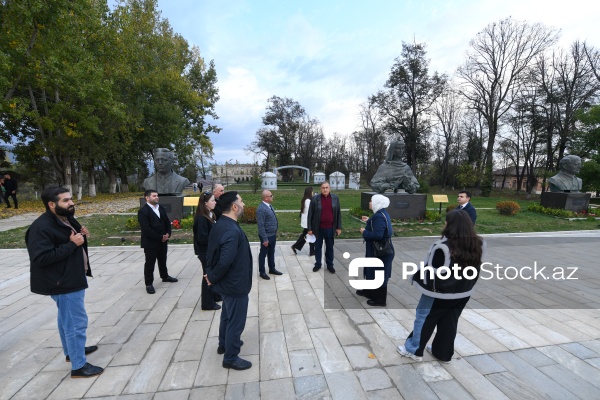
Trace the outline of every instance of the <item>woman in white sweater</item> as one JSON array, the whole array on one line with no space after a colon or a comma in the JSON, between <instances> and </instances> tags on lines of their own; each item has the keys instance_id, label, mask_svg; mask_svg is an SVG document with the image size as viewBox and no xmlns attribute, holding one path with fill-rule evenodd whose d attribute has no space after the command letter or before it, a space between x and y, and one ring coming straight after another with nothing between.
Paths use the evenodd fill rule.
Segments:
<instances>
[{"instance_id":1,"label":"woman in white sweater","mask_svg":"<svg viewBox=\"0 0 600 400\"><path fill-rule=\"evenodd\" d=\"M306 235L308 231L308 226L307 222L310 203L313 195L313 187L306 187L304 193L301 203L301 226L303 229L303 231L296 242L291 247L295 255L296 253L302 249L306 241ZM314 243L309 243L309 255L312 256L315 254Z\"/></svg>"}]
</instances>

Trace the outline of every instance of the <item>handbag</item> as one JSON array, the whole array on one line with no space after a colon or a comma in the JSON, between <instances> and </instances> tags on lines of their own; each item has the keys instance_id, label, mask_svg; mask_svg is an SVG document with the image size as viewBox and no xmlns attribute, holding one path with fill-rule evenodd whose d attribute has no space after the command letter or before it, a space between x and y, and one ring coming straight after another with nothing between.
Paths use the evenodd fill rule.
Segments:
<instances>
[{"instance_id":1,"label":"handbag","mask_svg":"<svg viewBox=\"0 0 600 400\"><path fill-rule=\"evenodd\" d=\"M393 253L393 246L391 240L391 236L383 240L379 241L373 240L373 252L376 257L380 258L385 257ZM382 214L386 221L386 233L388 229L387 219L383 213ZM371 223L372 225L372 220Z\"/></svg>"}]
</instances>

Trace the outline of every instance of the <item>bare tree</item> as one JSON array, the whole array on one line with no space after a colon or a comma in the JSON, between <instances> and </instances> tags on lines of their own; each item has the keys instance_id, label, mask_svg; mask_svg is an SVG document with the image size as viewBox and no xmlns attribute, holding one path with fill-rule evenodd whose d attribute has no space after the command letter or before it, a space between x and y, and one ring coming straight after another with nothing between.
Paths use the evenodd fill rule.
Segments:
<instances>
[{"instance_id":1,"label":"bare tree","mask_svg":"<svg viewBox=\"0 0 600 400\"><path fill-rule=\"evenodd\" d=\"M531 65L532 60L556 42L560 32L553 28L549 28L539 23L531 24L526 22L516 21L509 18L487 25L470 43L471 48L467 54L467 60L458 70L458 76L464 80L464 89L462 93L473 108L486 119L488 131L488 140L485 157L485 181L482 185L483 194L488 196L491 189L494 143L498 131L500 118L509 110L512 103L515 90L521 85L521 78L526 69Z\"/></svg>"},{"instance_id":2,"label":"bare tree","mask_svg":"<svg viewBox=\"0 0 600 400\"><path fill-rule=\"evenodd\" d=\"M442 137L443 149L443 155L440 166L441 178L440 184L444 189L448 183L448 178L451 150L457 136L459 127L459 123L462 113L462 107L456 90L452 87L448 86L436 104L433 112L438 121L437 128L438 135Z\"/></svg>"}]
</instances>

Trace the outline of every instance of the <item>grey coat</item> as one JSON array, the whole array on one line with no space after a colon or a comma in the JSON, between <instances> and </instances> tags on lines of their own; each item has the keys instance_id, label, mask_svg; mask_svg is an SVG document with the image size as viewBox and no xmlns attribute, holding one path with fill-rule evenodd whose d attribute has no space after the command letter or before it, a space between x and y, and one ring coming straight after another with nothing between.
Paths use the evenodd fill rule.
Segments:
<instances>
[{"instance_id":1,"label":"grey coat","mask_svg":"<svg viewBox=\"0 0 600 400\"><path fill-rule=\"evenodd\" d=\"M258 234L261 242L265 242L268 238L276 235L278 227L278 222L274 211L268 206L263 202L261 202L258 207L256 213L257 222L258 228Z\"/></svg>"}]
</instances>

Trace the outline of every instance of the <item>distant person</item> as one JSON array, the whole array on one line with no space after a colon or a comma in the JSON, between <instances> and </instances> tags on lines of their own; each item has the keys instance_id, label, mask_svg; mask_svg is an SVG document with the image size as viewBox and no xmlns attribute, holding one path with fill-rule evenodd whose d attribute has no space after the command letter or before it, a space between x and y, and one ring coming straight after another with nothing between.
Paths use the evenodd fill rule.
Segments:
<instances>
[{"instance_id":1,"label":"distant person","mask_svg":"<svg viewBox=\"0 0 600 400\"><path fill-rule=\"evenodd\" d=\"M252 255L250 246L247 238L237 221L244 211L244 203L236 191L231 191L221 195L222 216L215 224L209 236L207 254L207 273L204 277L209 285L213 285L215 292L219 293L223 299L220 322L217 354L224 354L222 367L238 370L244 370L251 367L252 363L239 357L240 350L242 345L241 335L245 327L249 300L248 295L252 286Z\"/></svg>"},{"instance_id":2,"label":"distant person","mask_svg":"<svg viewBox=\"0 0 600 400\"><path fill-rule=\"evenodd\" d=\"M303 230L296 242L291 246L294 254L301 250L306 242L306 236L308 232L308 212L310 207L310 203L313 196L313 190L312 186L310 186L305 188L304 195L301 201L301 209L300 207L301 215L301 226ZM315 255L315 247L314 243L309 243L309 256Z\"/></svg>"},{"instance_id":3,"label":"distant person","mask_svg":"<svg viewBox=\"0 0 600 400\"><path fill-rule=\"evenodd\" d=\"M459 209L461 209L467 213L472 221L473 225L475 225L477 217L476 208L470 203L471 197L471 192L464 190L458 193L457 201L459 204Z\"/></svg>"},{"instance_id":4,"label":"distant person","mask_svg":"<svg viewBox=\"0 0 600 400\"><path fill-rule=\"evenodd\" d=\"M5 195L6 191L4 185L4 181L5 179L3 175L1 176L0 177L0 191L1 189L0 195L1 201L5 203L8 207L10 205L6 199L5 200Z\"/></svg>"},{"instance_id":5,"label":"distant person","mask_svg":"<svg viewBox=\"0 0 600 400\"><path fill-rule=\"evenodd\" d=\"M569 155L562 158L559 163L560 172L548 179L550 192L580 192L582 188L582 179L575 176L580 170L582 165L580 157L575 155Z\"/></svg>"},{"instance_id":6,"label":"distant person","mask_svg":"<svg viewBox=\"0 0 600 400\"><path fill-rule=\"evenodd\" d=\"M268 190L262 191L262 201L257 208L256 213L259 241L261 244L259 254L259 276L263 279L270 280L270 277L266 274L265 263L265 258L268 258L269 274L278 275L283 274L275 268L275 256L276 238L278 226L278 221L274 210L272 206L273 198L273 194Z\"/></svg>"},{"instance_id":7,"label":"distant person","mask_svg":"<svg viewBox=\"0 0 600 400\"><path fill-rule=\"evenodd\" d=\"M366 223L366 227L361 227L360 231L365 242L365 257L376 257L373 250L374 242L378 242L391 241L393 233L391 218L386 209L390 203L390 199L383 195L377 194L372 196L369 207L373 212L373 215L369 218L363 215L363 219ZM379 269L384 271L384 281L381 287L374 289L369 289L357 290L357 294L368 298L367 303L370 306L386 306L387 302L387 286L392 270L392 263L395 255L392 244L392 253L386 256L379 257L384 265L382 268L375 267L363 268L364 279L371 280L375 279L375 271Z\"/></svg>"},{"instance_id":8,"label":"distant person","mask_svg":"<svg viewBox=\"0 0 600 400\"><path fill-rule=\"evenodd\" d=\"M154 294L155 290L153 286L155 262L158 263L158 270L163 282L178 282L176 278L169 276L167 266L167 262L168 242L171 236L171 223L167 215L165 208L159 204L159 197L157 191L149 189L145 193L146 205L142 206L138 212L138 219L141 229L141 246L144 250L145 257L144 274L144 278L147 294Z\"/></svg>"},{"instance_id":9,"label":"distant person","mask_svg":"<svg viewBox=\"0 0 600 400\"><path fill-rule=\"evenodd\" d=\"M218 220L222 212L221 211L220 203L219 199L224 193L225 192L224 187L222 184L215 184L213 188L213 194L215 198L216 204L216 205L213 211L215 215L215 218Z\"/></svg>"},{"instance_id":10,"label":"distant person","mask_svg":"<svg viewBox=\"0 0 600 400\"><path fill-rule=\"evenodd\" d=\"M151 189L162 195L177 195L181 194L186 186L190 184L190 181L186 178L175 173L173 169L175 162L175 154L170 150L166 148L158 148L153 150L155 173L143 181L143 186L146 191Z\"/></svg>"},{"instance_id":11,"label":"distant person","mask_svg":"<svg viewBox=\"0 0 600 400\"><path fill-rule=\"evenodd\" d=\"M102 374L103 368L92 365L87 362L86 355L98 350L97 346L86 347L86 333L88 325L88 318L84 304L85 291L88 287L86 276L92 276L87 247L88 229L80 224L74 217L75 209L71 194L67 188L54 187L43 190L41 196L46 212L36 219L26 232L25 239L30 259L30 274L31 292L52 297L58 307L58 330L66 361L71 363L71 378L84 378Z\"/></svg>"},{"instance_id":12,"label":"distant person","mask_svg":"<svg viewBox=\"0 0 600 400\"><path fill-rule=\"evenodd\" d=\"M451 268L455 263L459 267L456 278L452 273L447 279L441 279L435 276L431 278L427 272L423 278L418 271L413 277L413 283L421 293L421 297L417 306L413 330L409 335L404 345L398 346L398 352L403 356L408 357L421 362L423 353L426 348L438 360L445 363L449 363L454 353L454 342L456 337L459 318L473 291L478 275L472 279L468 279L472 274L463 274L463 268L472 267L480 271L485 244L481 238L477 236L469 216L465 211L456 209L447 213L445 226L442 232L441 239L436 241L430 248L424 264L436 269L443 266ZM437 331L435 335L431 346L426 346L435 329Z\"/></svg>"},{"instance_id":13,"label":"distant person","mask_svg":"<svg viewBox=\"0 0 600 400\"><path fill-rule=\"evenodd\" d=\"M203 276L207 273L207 265L206 256L207 252L209 235L216 220L213 211L215 207L216 203L214 196L211 192L207 192L200 195L193 226L194 250L201 263ZM202 279L201 294L201 306L202 310L218 310L222 307L216 303L221 300L220 296L217 298L211 286L209 286L205 279Z\"/></svg>"},{"instance_id":14,"label":"distant person","mask_svg":"<svg viewBox=\"0 0 600 400\"><path fill-rule=\"evenodd\" d=\"M6 173L4 176L4 188L5 190L4 197L7 207L5 208L11 208L9 197L12 197L15 207L13 208L18 209L18 201L16 196L17 192L18 185L16 180L11 178L10 174Z\"/></svg>"},{"instance_id":15,"label":"distant person","mask_svg":"<svg viewBox=\"0 0 600 400\"><path fill-rule=\"evenodd\" d=\"M338 196L330 193L330 185L328 181L324 181L320 186L321 193L314 196L311 200L308 217L308 230L307 234L312 235L314 231L316 237L315 248L315 265L312 272L317 272L322 266L322 251L323 241L325 241L325 260L327 268L330 273L335 273L335 269L333 265L334 255L334 236L340 236L342 227L342 220L340 204Z\"/></svg>"}]
</instances>

